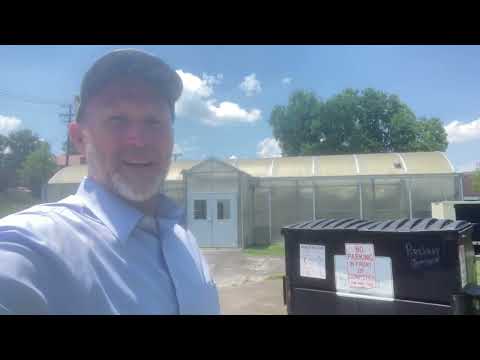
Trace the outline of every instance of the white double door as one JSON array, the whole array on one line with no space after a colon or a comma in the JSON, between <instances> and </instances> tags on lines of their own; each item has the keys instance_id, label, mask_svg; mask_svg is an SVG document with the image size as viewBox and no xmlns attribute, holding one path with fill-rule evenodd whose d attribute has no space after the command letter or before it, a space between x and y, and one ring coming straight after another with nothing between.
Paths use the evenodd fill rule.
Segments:
<instances>
[{"instance_id":1,"label":"white double door","mask_svg":"<svg viewBox=\"0 0 480 360\"><path fill-rule=\"evenodd\" d=\"M190 230L195 236L200 247L238 247L237 218L237 193L191 193L188 206L189 210L188 226Z\"/></svg>"}]
</instances>

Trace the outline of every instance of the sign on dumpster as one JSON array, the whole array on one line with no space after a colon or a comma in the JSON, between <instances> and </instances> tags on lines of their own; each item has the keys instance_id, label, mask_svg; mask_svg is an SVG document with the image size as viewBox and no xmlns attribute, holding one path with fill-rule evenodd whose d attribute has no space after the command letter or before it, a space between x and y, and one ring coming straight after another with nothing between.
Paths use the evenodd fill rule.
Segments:
<instances>
[{"instance_id":1,"label":"sign on dumpster","mask_svg":"<svg viewBox=\"0 0 480 360\"><path fill-rule=\"evenodd\" d=\"M315 278L322 279L326 279L325 252L325 246L319 245L300 244L300 276L305 277Z\"/></svg>"},{"instance_id":2,"label":"sign on dumpster","mask_svg":"<svg viewBox=\"0 0 480 360\"><path fill-rule=\"evenodd\" d=\"M371 289L376 287L375 264L374 244L357 244L347 243L345 246L347 266L347 270L348 284L350 288L358 288Z\"/></svg>"}]
</instances>

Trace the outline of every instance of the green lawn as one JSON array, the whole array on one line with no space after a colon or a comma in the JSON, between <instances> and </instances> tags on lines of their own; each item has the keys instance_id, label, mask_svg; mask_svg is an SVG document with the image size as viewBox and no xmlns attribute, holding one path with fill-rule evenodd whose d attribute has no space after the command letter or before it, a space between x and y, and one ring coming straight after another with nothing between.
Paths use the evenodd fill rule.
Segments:
<instances>
[{"instance_id":1,"label":"green lawn","mask_svg":"<svg viewBox=\"0 0 480 360\"><path fill-rule=\"evenodd\" d=\"M285 254L284 241L268 245L259 245L248 247L244 249L244 253L248 255L259 256L277 256L281 257L285 256Z\"/></svg>"},{"instance_id":2,"label":"green lawn","mask_svg":"<svg viewBox=\"0 0 480 360\"><path fill-rule=\"evenodd\" d=\"M480 285L480 258L477 258L476 261L475 265L476 265L477 282L478 285Z\"/></svg>"},{"instance_id":3,"label":"green lawn","mask_svg":"<svg viewBox=\"0 0 480 360\"><path fill-rule=\"evenodd\" d=\"M7 192L0 192L0 218L4 217L8 215L25 209L40 202L40 200L32 197L31 193L20 191L9 191Z\"/></svg>"}]
</instances>

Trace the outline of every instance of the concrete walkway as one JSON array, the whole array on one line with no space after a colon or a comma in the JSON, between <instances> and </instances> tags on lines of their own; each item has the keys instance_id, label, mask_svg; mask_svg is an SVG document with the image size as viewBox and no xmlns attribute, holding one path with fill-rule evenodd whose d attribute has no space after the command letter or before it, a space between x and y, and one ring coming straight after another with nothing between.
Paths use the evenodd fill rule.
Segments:
<instances>
[{"instance_id":1,"label":"concrete walkway","mask_svg":"<svg viewBox=\"0 0 480 360\"><path fill-rule=\"evenodd\" d=\"M238 249L228 250L203 249L202 251L209 265L211 273L218 287L222 314L229 315L241 315L245 314L258 315L281 315L286 314L286 308L283 303L283 288L281 276L285 273L284 257L248 256Z\"/></svg>"}]
</instances>

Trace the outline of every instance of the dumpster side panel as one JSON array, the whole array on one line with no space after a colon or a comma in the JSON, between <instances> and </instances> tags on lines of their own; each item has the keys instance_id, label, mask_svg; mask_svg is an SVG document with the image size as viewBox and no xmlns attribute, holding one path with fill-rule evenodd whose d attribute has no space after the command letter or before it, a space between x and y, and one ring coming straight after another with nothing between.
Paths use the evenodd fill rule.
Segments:
<instances>
[{"instance_id":1,"label":"dumpster side panel","mask_svg":"<svg viewBox=\"0 0 480 360\"><path fill-rule=\"evenodd\" d=\"M290 314L301 315L402 315L406 314L413 315L450 315L452 311L451 307L439 304L428 303L398 300L389 301L340 296L334 292L299 288L295 288L292 295L296 298Z\"/></svg>"}]
</instances>

